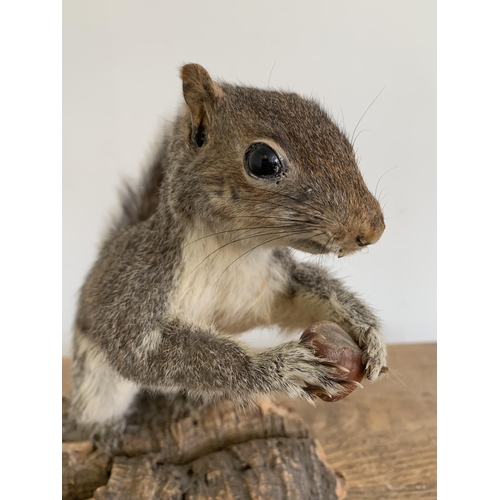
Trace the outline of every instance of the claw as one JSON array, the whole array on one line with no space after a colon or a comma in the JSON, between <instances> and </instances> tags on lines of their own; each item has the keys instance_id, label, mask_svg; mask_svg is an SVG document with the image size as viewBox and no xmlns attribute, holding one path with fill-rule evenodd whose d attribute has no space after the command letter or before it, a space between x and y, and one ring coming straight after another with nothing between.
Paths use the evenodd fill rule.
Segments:
<instances>
[{"instance_id":1,"label":"claw","mask_svg":"<svg viewBox=\"0 0 500 500\"><path fill-rule=\"evenodd\" d=\"M353 385L362 389L364 389L363 385L355 380L347 379L332 377L331 379L332 381L341 385Z\"/></svg>"},{"instance_id":2,"label":"claw","mask_svg":"<svg viewBox=\"0 0 500 500\"><path fill-rule=\"evenodd\" d=\"M325 360L324 361L320 361L320 363L321 365L333 368L339 371L341 371L345 373L349 373L350 371L349 369L337 363L332 362Z\"/></svg>"},{"instance_id":3,"label":"claw","mask_svg":"<svg viewBox=\"0 0 500 500\"><path fill-rule=\"evenodd\" d=\"M308 386L304 388L304 389L307 393L313 396L315 396L323 400L324 401L329 402L333 401L333 397L322 388L317 386Z\"/></svg>"},{"instance_id":4,"label":"claw","mask_svg":"<svg viewBox=\"0 0 500 500\"><path fill-rule=\"evenodd\" d=\"M310 332L300 338L300 343L310 343L314 342L315 339L319 338L326 341L327 340L325 336L319 333L315 332Z\"/></svg>"},{"instance_id":5,"label":"claw","mask_svg":"<svg viewBox=\"0 0 500 500\"><path fill-rule=\"evenodd\" d=\"M360 383L354 380L347 379L343 379L342 383L341 381L340 383L348 385L349 384L355 385L357 387L364 389L363 385Z\"/></svg>"}]
</instances>

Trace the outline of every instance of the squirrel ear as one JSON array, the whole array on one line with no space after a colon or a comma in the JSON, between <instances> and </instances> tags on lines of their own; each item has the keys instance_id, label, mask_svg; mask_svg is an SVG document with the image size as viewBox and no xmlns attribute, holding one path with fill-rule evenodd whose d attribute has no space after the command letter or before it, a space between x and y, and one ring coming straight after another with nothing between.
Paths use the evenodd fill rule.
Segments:
<instances>
[{"instance_id":1,"label":"squirrel ear","mask_svg":"<svg viewBox=\"0 0 500 500\"><path fill-rule=\"evenodd\" d=\"M183 84L183 93L185 101L191 111L191 115L193 128L193 138L200 135L200 131L204 130L206 126L206 122L210 119L210 115L214 110L217 100L223 96L223 92L219 85L212 80L208 72L200 65L191 63L184 65L181 69L181 77Z\"/></svg>"}]
</instances>

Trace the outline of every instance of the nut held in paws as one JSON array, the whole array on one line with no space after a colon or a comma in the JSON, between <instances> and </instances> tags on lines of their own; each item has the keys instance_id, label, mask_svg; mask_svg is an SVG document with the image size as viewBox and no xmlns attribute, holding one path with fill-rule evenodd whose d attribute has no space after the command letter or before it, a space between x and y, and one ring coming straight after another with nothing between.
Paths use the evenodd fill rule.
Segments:
<instances>
[{"instance_id":1,"label":"nut held in paws","mask_svg":"<svg viewBox=\"0 0 500 500\"><path fill-rule=\"evenodd\" d=\"M307 388L308 392L315 396L319 397L323 400L329 402L337 401L347 396L357 387L357 383L348 383L348 381L361 382L364 376L364 367L362 361L362 351L346 332L335 323L328 321L321 321L313 324L306 329L301 336L301 342L312 345L316 356L329 363L336 378L344 379L345 381L343 394L332 397L315 387Z\"/></svg>"}]
</instances>

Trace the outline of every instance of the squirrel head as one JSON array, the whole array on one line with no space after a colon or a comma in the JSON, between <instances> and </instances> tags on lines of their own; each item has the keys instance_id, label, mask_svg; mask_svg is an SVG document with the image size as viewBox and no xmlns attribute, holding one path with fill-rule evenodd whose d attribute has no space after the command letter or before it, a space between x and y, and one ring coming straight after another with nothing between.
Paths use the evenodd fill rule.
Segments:
<instances>
[{"instance_id":1,"label":"squirrel head","mask_svg":"<svg viewBox=\"0 0 500 500\"><path fill-rule=\"evenodd\" d=\"M265 246L288 246L311 253L335 253L341 257L378 241L385 228L383 214L378 202L368 189L358 168L353 147L345 135L316 102L293 93L239 86L214 81L202 66L188 63L181 70L185 105L174 126L173 138L169 146L166 176L161 193L177 217L204 224L213 232L224 232L252 248L256 241Z\"/></svg>"}]
</instances>

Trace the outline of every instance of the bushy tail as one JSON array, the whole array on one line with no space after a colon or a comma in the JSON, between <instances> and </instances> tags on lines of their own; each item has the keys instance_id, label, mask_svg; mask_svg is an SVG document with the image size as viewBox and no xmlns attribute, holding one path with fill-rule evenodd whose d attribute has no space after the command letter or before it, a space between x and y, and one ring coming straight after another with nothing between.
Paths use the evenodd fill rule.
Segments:
<instances>
[{"instance_id":1,"label":"bushy tail","mask_svg":"<svg viewBox=\"0 0 500 500\"><path fill-rule=\"evenodd\" d=\"M132 226L148 219L157 209L159 202L159 190L164 178L163 164L163 160L165 148L163 147L150 165L143 173L139 183L133 185L129 182L124 182L120 191L121 211L113 229L121 229Z\"/></svg>"}]
</instances>

